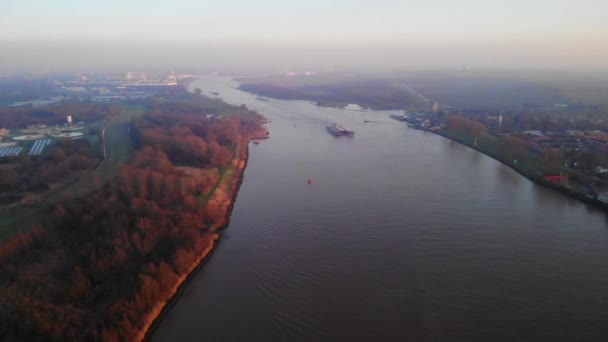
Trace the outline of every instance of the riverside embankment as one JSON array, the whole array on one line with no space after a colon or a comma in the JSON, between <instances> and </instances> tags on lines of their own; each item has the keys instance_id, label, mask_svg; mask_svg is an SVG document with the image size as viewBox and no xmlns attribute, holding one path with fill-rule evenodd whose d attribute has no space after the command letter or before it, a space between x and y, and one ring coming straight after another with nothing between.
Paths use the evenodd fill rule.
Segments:
<instances>
[{"instance_id":1,"label":"riverside embankment","mask_svg":"<svg viewBox=\"0 0 608 342\"><path fill-rule=\"evenodd\" d=\"M154 330L167 312L176 301L189 281L204 264L207 259L211 256L219 238L219 230L224 229L229 225L231 213L243 180L243 175L246 168L249 156L249 142L256 140L268 138L270 132L261 126L264 119L259 122L260 128L251 133L242 137L237 145L234 158L231 163L231 173L224 173L224 177L229 177L229 179L221 179L220 183L208 201L216 201L218 206L223 211L222 215L223 219L213 224L210 228L210 232L213 237L208 245L193 262L189 267L188 270L179 276L174 285L164 298L159 298L157 303L148 313L143 319L144 325L139 331L136 340L139 341L149 339Z\"/></svg>"},{"instance_id":2,"label":"riverside embankment","mask_svg":"<svg viewBox=\"0 0 608 342\"><path fill-rule=\"evenodd\" d=\"M563 184L547 181L542 175L543 171L539 169L543 162L532 157L527 157L536 167L528 165L528 167L523 167L513 160L508 160L499 156L488 148L483 148L483 145L477 145L466 139L450 133L445 130L438 130L422 129L425 131L430 132L459 143L470 148L486 155L494 159L517 172L524 177L541 186L561 193L565 195L576 199L584 203L592 205L600 209L608 210L608 204L599 201L596 194L590 194L587 192L579 191Z\"/></svg>"}]
</instances>

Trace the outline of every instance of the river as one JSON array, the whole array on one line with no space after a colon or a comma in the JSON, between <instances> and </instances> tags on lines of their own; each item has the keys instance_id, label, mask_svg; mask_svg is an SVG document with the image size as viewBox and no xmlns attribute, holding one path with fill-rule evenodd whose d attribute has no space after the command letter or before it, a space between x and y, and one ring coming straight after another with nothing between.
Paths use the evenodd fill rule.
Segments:
<instances>
[{"instance_id":1,"label":"river","mask_svg":"<svg viewBox=\"0 0 608 342\"><path fill-rule=\"evenodd\" d=\"M390 111L364 112L324 108L305 101L256 100L255 96L233 88L237 83L223 76L204 76L190 85L208 95L217 91L225 102L255 109L272 121L268 126L272 138L250 148L250 159L228 228L224 231L214 254L190 282L153 335L152 341L355 340L538 341L598 341L608 339L608 223L606 214L553 191L539 187L493 159L432 133L417 131L389 118ZM333 138L324 127L334 121L357 132L354 138Z\"/></svg>"}]
</instances>

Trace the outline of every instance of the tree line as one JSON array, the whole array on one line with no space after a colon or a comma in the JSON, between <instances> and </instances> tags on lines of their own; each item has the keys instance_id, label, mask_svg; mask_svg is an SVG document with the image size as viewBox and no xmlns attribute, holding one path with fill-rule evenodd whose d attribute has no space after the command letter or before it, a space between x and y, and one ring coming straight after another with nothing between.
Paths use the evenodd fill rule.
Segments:
<instances>
[{"instance_id":1,"label":"tree line","mask_svg":"<svg viewBox=\"0 0 608 342\"><path fill-rule=\"evenodd\" d=\"M71 115L73 122L86 121L90 122L97 121L119 115L123 110L121 106L112 104L78 103L67 103L38 108L30 107L0 108L0 128L18 129L23 128L29 125L50 125L66 123L66 116Z\"/></svg>"},{"instance_id":2,"label":"tree line","mask_svg":"<svg viewBox=\"0 0 608 342\"><path fill-rule=\"evenodd\" d=\"M205 200L220 180L221 171L228 166L240 144L246 140L240 138L257 125L253 122L237 118L209 119L199 110L172 113L167 109L153 106L143 117L133 122L137 146L128 165L124 166L116 177L86 198L66 202L54 207L46 222L26 233L19 234L0 247L0 336L20 340L100 340L109 341L132 340L143 324L142 317L164 296L171 291L178 277L186 272L203 250L213 243L215 236L212 225L223 220L224 212ZM196 167L199 172L189 173L179 166Z\"/></svg>"}]
</instances>

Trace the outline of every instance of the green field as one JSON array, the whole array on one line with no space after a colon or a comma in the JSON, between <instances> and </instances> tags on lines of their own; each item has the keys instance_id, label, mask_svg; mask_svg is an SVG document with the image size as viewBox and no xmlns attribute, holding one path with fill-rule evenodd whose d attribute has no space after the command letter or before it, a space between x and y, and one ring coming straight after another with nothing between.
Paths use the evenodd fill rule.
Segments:
<instances>
[{"instance_id":1,"label":"green field","mask_svg":"<svg viewBox=\"0 0 608 342\"><path fill-rule=\"evenodd\" d=\"M550 165L535 157L528 152L512 154L506 154L502 151L499 143L496 138L486 135L484 135L477 139L477 145L474 144L474 139L463 133L452 132L448 130L442 130L439 132L435 132L445 137L463 144L479 151L505 164L526 176L534 178L541 177L546 173L558 173L563 170L559 167Z\"/></svg>"}]
</instances>

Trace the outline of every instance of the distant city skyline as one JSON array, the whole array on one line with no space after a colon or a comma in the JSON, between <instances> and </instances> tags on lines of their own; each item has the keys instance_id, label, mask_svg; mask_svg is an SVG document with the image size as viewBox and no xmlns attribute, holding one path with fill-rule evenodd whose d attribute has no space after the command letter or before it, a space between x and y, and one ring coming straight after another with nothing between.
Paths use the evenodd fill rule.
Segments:
<instances>
[{"instance_id":1,"label":"distant city skyline","mask_svg":"<svg viewBox=\"0 0 608 342\"><path fill-rule=\"evenodd\" d=\"M22 0L5 0L0 3L0 43L9 48L31 44L21 54L34 49L37 42L47 46L75 45L86 47L106 45L115 46L125 42L136 42L131 47L158 47L153 51L162 51L163 44L205 46L205 52L213 45L218 55L231 53L240 47L262 46L275 55L284 54L286 59L297 60L308 54L311 60L339 63L337 58L348 56L359 60L361 65L377 63L386 55L394 54L399 56L390 58L412 64L437 59L432 65L472 64L506 66L511 62L516 66L529 64L533 66L570 67L585 65L592 67L608 67L608 22L604 17L608 10L608 2L599 0L559 1L544 0L528 1L518 0L508 1L469 0L459 1L436 0L424 1L394 0L363 1L359 0L309 1L247 0L205 1L134 0L130 1ZM383 51L374 57L356 53L366 49ZM0 58L1 62L24 63L6 56ZM454 55L453 60L439 59L435 55ZM299 51L298 56L289 56L288 50ZM344 54L326 52L341 48Z\"/></svg>"}]
</instances>

